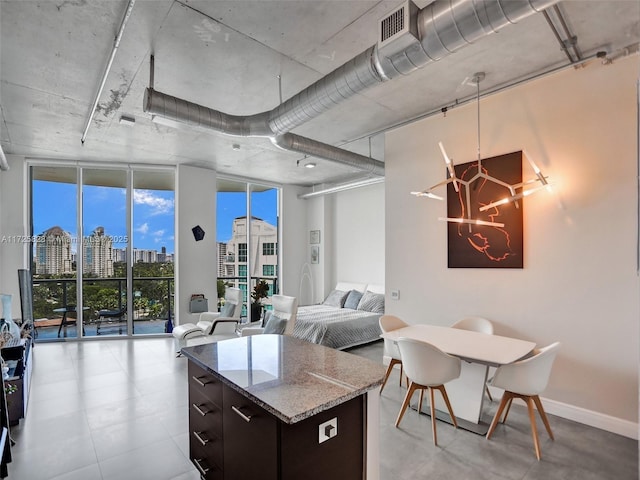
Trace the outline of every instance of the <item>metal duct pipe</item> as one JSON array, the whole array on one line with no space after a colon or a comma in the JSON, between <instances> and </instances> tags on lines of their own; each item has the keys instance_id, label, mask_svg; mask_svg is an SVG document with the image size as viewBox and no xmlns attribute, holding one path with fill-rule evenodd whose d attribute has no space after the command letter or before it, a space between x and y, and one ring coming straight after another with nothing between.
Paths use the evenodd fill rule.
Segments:
<instances>
[{"instance_id":1,"label":"metal duct pipe","mask_svg":"<svg viewBox=\"0 0 640 480\"><path fill-rule=\"evenodd\" d=\"M269 112L269 125L274 134L278 135L290 131L356 94L375 84L387 81L400 75L407 75L433 61L438 60L483 37L494 32L509 24L514 23L557 3L560 0L437 0L418 12L417 20L418 24L419 43L410 46L398 55L388 58L379 54L377 47L371 47Z\"/></svg>"},{"instance_id":2,"label":"metal duct pipe","mask_svg":"<svg viewBox=\"0 0 640 480\"><path fill-rule=\"evenodd\" d=\"M301 136L290 133L271 137L272 142L277 146L285 150L297 152L312 156L317 157L347 165L363 170L367 171L375 175L384 176L384 162L379 161L366 156L355 153Z\"/></svg>"},{"instance_id":3,"label":"metal duct pipe","mask_svg":"<svg viewBox=\"0 0 640 480\"><path fill-rule=\"evenodd\" d=\"M254 137L268 137L277 146L283 149L300 153L347 165L379 175L384 175L384 163L374 159L314 140L288 133L275 137L268 126L267 117L265 113L243 117L230 115L181 99L147 88L145 91L143 108L145 112L152 114L152 120L159 123L178 128L185 126L201 129L214 130L231 136Z\"/></svg>"},{"instance_id":4,"label":"metal duct pipe","mask_svg":"<svg viewBox=\"0 0 640 480\"><path fill-rule=\"evenodd\" d=\"M9 167L7 159L1 145L0 146L0 171L5 171L9 170Z\"/></svg>"},{"instance_id":5,"label":"metal duct pipe","mask_svg":"<svg viewBox=\"0 0 640 480\"><path fill-rule=\"evenodd\" d=\"M373 172L383 172L384 166L382 162L302 137L286 135L293 129L305 123L354 95L376 84L387 81L402 74L407 75L433 61L438 60L483 37L555 4L560 0L437 0L416 13L416 28L419 38L399 52L384 56L378 51L378 46L371 47L270 111L248 116L234 116L161 93L149 88L145 92L144 111L155 116L154 120L177 126L176 122L238 136L263 136L271 138L274 143L282 148L320 157Z\"/></svg>"}]
</instances>

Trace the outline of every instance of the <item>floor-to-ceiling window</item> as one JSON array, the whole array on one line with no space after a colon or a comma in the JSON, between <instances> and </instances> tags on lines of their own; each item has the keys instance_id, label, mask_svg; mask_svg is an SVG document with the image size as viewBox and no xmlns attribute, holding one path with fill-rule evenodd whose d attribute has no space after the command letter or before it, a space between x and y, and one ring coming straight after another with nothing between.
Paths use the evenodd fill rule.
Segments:
<instances>
[{"instance_id":1,"label":"floor-to-ceiling window","mask_svg":"<svg viewBox=\"0 0 640 480\"><path fill-rule=\"evenodd\" d=\"M174 171L133 171L133 284L134 334L160 333L166 331L166 323L173 313L174 251Z\"/></svg>"},{"instance_id":2,"label":"floor-to-ceiling window","mask_svg":"<svg viewBox=\"0 0 640 480\"><path fill-rule=\"evenodd\" d=\"M34 281L34 312L37 340L84 336L147 334L165 333L173 310L174 272L173 265L174 241L174 169L138 169L107 167L33 165L31 169L31 217L34 240L32 269Z\"/></svg>"},{"instance_id":3,"label":"floor-to-ceiling window","mask_svg":"<svg viewBox=\"0 0 640 480\"><path fill-rule=\"evenodd\" d=\"M217 238L219 265L218 270L218 278L224 281L225 285L237 287L243 291L243 315L254 321L261 310L248 308L252 301L251 294L258 283L265 282L268 286L268 297L259 300L259 304L264 308L269 308L271 295L278 292L279 258L278 223L279 213L278 194L279 190L275 187L222 178L217 181Z\"/></svg>"}]
</instances>

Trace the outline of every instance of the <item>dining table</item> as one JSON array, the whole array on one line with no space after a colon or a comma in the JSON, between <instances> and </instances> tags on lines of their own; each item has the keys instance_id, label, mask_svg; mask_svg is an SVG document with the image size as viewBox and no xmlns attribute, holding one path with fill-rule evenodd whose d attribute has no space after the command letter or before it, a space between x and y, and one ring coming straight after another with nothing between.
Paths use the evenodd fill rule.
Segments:
<instances>
[{"instance_id":1,"label":"dining table","mask_svg":"<svg viewBox=\"0 0 640 480\"><path fill-rule=\"evenodd\" d=\"M486 434L490 422L483 420L484 393L490 367L497 367L517 361L530 355L536 346L534 342L497 335L483 333L449 327L423 324L415 324L384 333L380 336L395 342L400 338L407 338L427 342L447 353L461 359L461 372L460 377L446 384L448 395L460 427L478 434ZM436 401L436 418L448 421L449 417L443 401L438 397ZM429 413L428 405L422 413Z\"/></svg>"}]
</instances>

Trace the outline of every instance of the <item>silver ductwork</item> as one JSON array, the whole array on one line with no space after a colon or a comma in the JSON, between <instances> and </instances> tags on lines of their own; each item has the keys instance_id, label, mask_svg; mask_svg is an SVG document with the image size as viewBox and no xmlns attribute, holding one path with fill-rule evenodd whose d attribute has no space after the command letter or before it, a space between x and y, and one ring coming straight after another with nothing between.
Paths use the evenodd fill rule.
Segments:
<instances>
[{"instance_id":1,"label":"silver ductwork","mask_svg":"<svg viewBox=\"0 0 640 480\"><path fill-rule=\"evenodd\" d=\"M351 152L304 137L290 133L286 133L271 138L273 144L285 150L297 152L312 156L321 158L357 168L379 176L384 176L384 162L376 160L366 156Z\"/></svg>"},{"instance_id":2,"label":"silver ductwork","mask_svg":"<svg viewBox=\"0 0 640 480\"><path fill-rule=\"evenodd\" d=\"M402 5L407 11L401 14L408 24L399 29L397 33L382 29L387 34L377 43L270 111L248 116L234 116L161 93L149 88L145 92L144 111L170 124L180 123L199 128L209 129L231 135L268 137L275 144L282 148L352 166L379 175L384 175L384 163L374 159L289 133L293 129L315 118L324 112L372 86L412 72L444 57L481 38L553 5L560 0L437 0L420 10L408 1ZM390 15L400 17L396 8ZM385 23L389 16L380 20Z\"/></svg>"}]
</instances>

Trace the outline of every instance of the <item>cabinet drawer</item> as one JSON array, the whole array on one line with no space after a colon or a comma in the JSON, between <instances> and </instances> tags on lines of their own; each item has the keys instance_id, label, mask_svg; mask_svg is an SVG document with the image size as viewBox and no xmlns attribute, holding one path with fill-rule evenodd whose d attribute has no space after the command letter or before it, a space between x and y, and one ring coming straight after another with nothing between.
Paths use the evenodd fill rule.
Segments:
<instances>
[{"instance_id":1,"label":"cabinet drawer","mask_svg":"<svg viewBox=\"0 0 640 480\"><path fill-rule=\"evenodd\" d=\"M222 406L222 383L213 375L190 361L188 365L189 387L190 395L192 390L196 390L200 393L219 406Z\"/></svg>"},{"instance_id":2,"label":"cabinet drawer","mask_svg":"<svg viewBox=\"0 0 640 480\"><path fill-rule=\"evenodd\" d=\"M205 449L201 449L197 441L198 445L194 445L191 442L191 453L190 458L203 479L208 480L223 480L223 472L222 463L217 461L212 453Z\"/></svg>"},{"instance_id":3,"label":"cabinet drawer","mask_svg":"<svg viewBox=\"0 0 640 480\"><path fill-rule=\"evenodd\" d=\"M190 456L191 460L198 459L202 460L201 466L207 465L212 471L223 470L223 446L221 438L210 435L206 432L196 431L190 431L189 446L190 444Z\"/></svg>"},{"instance_id":4,"label":"cabinet drawer","mask_svg":"<svg viewBox=\"0 0 640 480\"><path fill-rule=\"evenodd\" d=\"M222 409L197 390L191 390L189 396L189 425L190 431L201 431L206 432L208 436L222 438Z\"/></svg>"}]
</instances>

